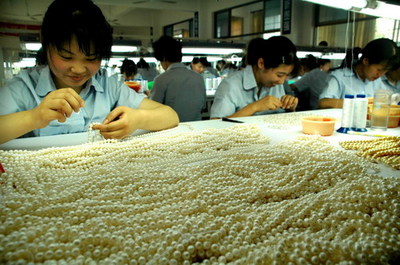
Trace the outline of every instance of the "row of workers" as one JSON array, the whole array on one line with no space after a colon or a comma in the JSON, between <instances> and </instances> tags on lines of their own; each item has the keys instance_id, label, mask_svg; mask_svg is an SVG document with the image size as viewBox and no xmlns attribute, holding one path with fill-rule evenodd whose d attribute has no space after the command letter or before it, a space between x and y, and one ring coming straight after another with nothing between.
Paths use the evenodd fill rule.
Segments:
<instances>
[{"instance_id":1,"label":"row of workers","mask_svg":"<svg viewBox=\"0 0 400 265\"><path fill-rule=\"evenodd\" d=\"M339 69L329 72L329 60L320 60L319 67L314 67L299 80L289 86L294 93L285 88L288 79L298 75L305 69L301 67L300 61L296 56L296 47L287 37L277 36L267 39L257 38L250 41L247 50L245 68L230 75L221 82L216 91L210 114L211 118L238 117L298 110L299 98L295 96L309 89L308 97L301 98L304 102L300 102L303 106L309 103L309 109L326 108L341 108L343 104L343 99L346 94L364 94L368 97L373 97L375 91L379 89L389 89L396 93L400 93L400 60L399 49L392 40L383 38L374 40L370 42L356 54L352 51ZM180 61L182 56L180 43L169 36L162 36L153 46L156 58L167 72L156 78L150 98L170 106L177 111L182 121L201 120L200 113L205 100L203 81L199 78L190 78L190 82L185 76L191 74Z\"/></svg>"},{"instance_id":2,"label":"row of workers","mask_svg":"<svg viewBox=\"0 0 400 265\"><path fill-rule=\"evenodd\" d=\"M0 143L19 137L43 136L87 131L91 123L100 123L94 125L93 129L98 130L106 138L123 138L138 129L157 131L177 126L179 121L198 120L205 100L205 85L202 77L181 63L181 44L171 37L163 36L153 44L155 57L166 71L155 78L154 85L149 98L135 92L118 79L109 77L106 70L101 68L101 60L111 58L112 29L99 8L90 0L54 0L46 11L41 28L41 39L45 60L44 65L22 71L0 89ZM285 92L282 84L290 77L298 74L300 67L295 45L286 37L278 36L267 40L255 39L249 43L246 56L247 65L242 71L238 71L223 80L217 89L211 111L211 118L236 117L296 110L298 98ZM380 39L368 43L358 64L350 70L344 68L338 72L322 95L321 106L328 107L341 107L342 98L348 89L356 89L361 91L353 91L371 96L376 86L369 84L376 82L384 73L390 69L398 57L398 50L394 42L387 39ZM351 88L347 87L345 79L352 78ZM334 79L337 84L331 86Z\"/></svg>"}]
</instances>

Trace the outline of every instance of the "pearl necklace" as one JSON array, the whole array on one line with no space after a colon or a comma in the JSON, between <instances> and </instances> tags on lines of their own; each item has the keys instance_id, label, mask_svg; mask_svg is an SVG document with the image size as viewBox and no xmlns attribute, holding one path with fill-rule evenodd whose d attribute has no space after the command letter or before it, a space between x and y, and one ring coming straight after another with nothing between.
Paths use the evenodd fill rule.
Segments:
<instances>
[{"instance_id":1,"label":"pearl necklace","mask_svg":"<svg viewBox=\"0 0 400 265\"><path fill-rule=\"evenodd\" d=\"M70 147L51 148L35 151L0 151L0 159L6 171L0 175L0 191L2 198L0 204L0 263L40 263L135 264L308 264L359 263L386 264L400 252L399 179L380 177L376 165L347 151L334 147L321 137L303 136L293 140L272 145L255 124L241 124L225 129L211 129L160 136L156 133L148 137L134 137L126 141L107 140Z\"/></svg>"},{"instance_id":2,"label":"pearl necklace","mask_svg":"<svg viewBox=\"0 0 400 265\"><path fill-rule=\"evenodd\" d=\"M400 137L392 136L390 137L385 137L369 140L345 141L339 143L343 148L351 150L358 150L358 155L366 158L372 161L376 162L380 162L388 165L400 171Z\"/></svg>"}]
</instances>

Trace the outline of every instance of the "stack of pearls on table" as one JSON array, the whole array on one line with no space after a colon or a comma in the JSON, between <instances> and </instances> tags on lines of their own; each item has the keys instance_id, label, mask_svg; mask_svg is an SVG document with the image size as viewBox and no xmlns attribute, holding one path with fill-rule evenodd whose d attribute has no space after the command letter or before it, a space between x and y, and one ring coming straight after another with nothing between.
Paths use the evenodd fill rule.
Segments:
<instances>
[{"instance_id":1,"label":"stack of pearls on table","mask_svg":"<svg viewBox=\"0 0 400 265\"><path fill-rule=\"evenodd\" d=\"M106 141L78 146L46 149L37 151L0 151L0 159L7 173L1 174L0 235L0 263L91 264L349 264L388 264L400 256L400 232L399 203L400 179L377 176L378 167L350 152L332 146L321 137L307 135L288 142L271 145L255 125L244 124L228 128L181 133L160 137L134 138L124 142Z\"/></svg>"},{"instance_id":2,"label":"stack of pearls on table","mask_svg":"<svg viewBox=\"0 0 400 265\"><path fill-rule=\"evenodd\" d=\"M358 150L358 155L366 158L372 161L379 162L386 164L400 171L400 137L394 136L385 137L369 140L344 141L339 143L343 148L351 150Z\"/></svg>"},{"instance_id":3,"label":"stack of pearls on table","mask_svg":"<svg viewBox=\"0 0 400 265\"><path fill-rule=\"evenodd\" d=\"M306 117L313 116L309 114L311 113L305 112L293 112L289 113L281 113L274 115L266 115L260 118L261 122L267 125L268 128L278 129L287 130L285 129L290 129L297 126L301 126L301 118ZM324 116L336 118L339 124L341 118L339 114L333 112L328 115L315 115L318 116Z\"/></svg>"}]
</instances>

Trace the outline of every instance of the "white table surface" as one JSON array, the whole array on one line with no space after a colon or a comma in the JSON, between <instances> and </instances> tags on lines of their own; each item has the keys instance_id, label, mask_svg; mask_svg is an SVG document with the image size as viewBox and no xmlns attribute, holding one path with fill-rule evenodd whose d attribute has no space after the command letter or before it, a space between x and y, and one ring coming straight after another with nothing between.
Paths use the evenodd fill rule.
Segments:
<instances>
[{"instance_id":1,"label":"white table surface","mask_svg":"<svg viewBox=\"0 0 400 265\"><path fill-rule=\"evenodd\" d=\"M76 145L86 143L88 139L88 132L82 132L82 133L37 137L15 139L0 145L0 149L7 150L17 149L34 150L51 147L58 147ZM273 125L266 123L264 119L272 115L267 115L265 116L256 116L237 118L234 119L248 123L257 123L261 128L263 134L271 138L271 143L276 143L295 138L296 136L303 135L300 123L290 126L286 129L276 129ZM188 131L197 130L202 130L210 128L225 128L239 124L240 123L227 122L219 119L217 120L208 120L193 122L188 122L180 123L178 127L157 133L166 134L171 133L171 134ZM343 134L335 131L333 135L324 137L333 144L346 140L370 139L374 137L355 135ZM304 115L308 114L313 115L318 115L341 118L341 109L330 109L328 110L321 110L293 113L296 115L300 114ZM386 131L382 132L374 132L377 133L387 135L400 136L400 127L396 128L390 128ZM142 135L148 133L147 131L139 130L132 135ZM340 128L340 120L336 124L336 128ZM369 130L369 133L374 133L373 131ZM275 115L282 115L280 114L272 114Z\"/></svg>"}]
</instances>

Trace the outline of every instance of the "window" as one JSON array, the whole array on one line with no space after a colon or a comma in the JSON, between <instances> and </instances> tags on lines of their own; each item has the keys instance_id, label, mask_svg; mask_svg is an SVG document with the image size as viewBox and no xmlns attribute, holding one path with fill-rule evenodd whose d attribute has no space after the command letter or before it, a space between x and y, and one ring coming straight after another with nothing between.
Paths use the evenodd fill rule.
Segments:
<instances>
[{"instance_id":1,"label":"window","mask_svg":"<svg viewBox=\"0 0 400 265\"><path fill-rule=\"evenodd\" d=\"M316 30L315 45L324 40L327 41L330 47L339 47L343 48L348 47L363 47L370 41L374 39L383 37L392 39L396 42L399 42L399 28L396 20L372 17L368 15L322 6L317 6L316 11Z\"/></svg>"},{"instance_id":2,"label":"window","mask_svg":"<svg viewBox=\"0 0 400 265\"><path fill-rule=\"evenodd\" d=\"M279 31L281 27L281 1L279 0L268 0L264 1L264 14L265 12L264 19L264 31L266 32L275 31Z\"/></svg>"},{"instance_id":3,"label":"window","mask_svg":"<svg viewBox=\"0 0 400 265\"><path fill-rule=\"evenodd\" d=\"M226 38L246 40L246 38L253 38L257 36L262 36L262 34L276 31L279 32L281 27L281 0L265 0L261 1L256 1L229 9L220 11L214 13L214 38Z\"/></svg>"},{"instance_id":4,"label":"window","mask_svg":"<svg viewBox=\"0 0 400 265\"><path fill-rule=\"evenodd\" d=\"M229 37L230 35L230 10L225 10L227 11L223 11L215 13L215 36L216 38L220 38Z\"/></svg>"},{"instance_id":5,"label":"window","mask_svg":"<svg viewBox=\"0 0 400 265\"><path fill-rule=\"evenodd\" d=\"M193 37L194 35L194 26L193 19L189 19L187 20L175 23L171 25L164 26L164 35L170 36L176 38L186 38Z\"/></svg>"}]
</instances>

